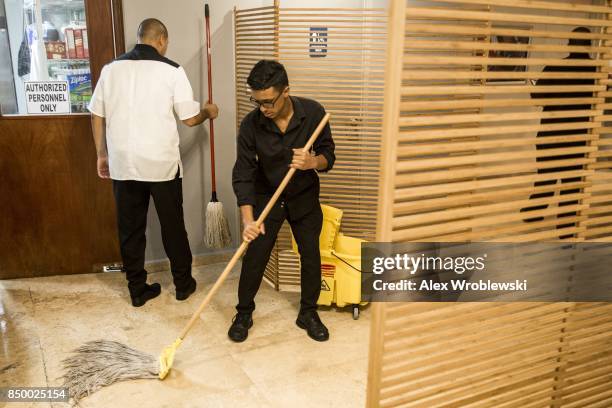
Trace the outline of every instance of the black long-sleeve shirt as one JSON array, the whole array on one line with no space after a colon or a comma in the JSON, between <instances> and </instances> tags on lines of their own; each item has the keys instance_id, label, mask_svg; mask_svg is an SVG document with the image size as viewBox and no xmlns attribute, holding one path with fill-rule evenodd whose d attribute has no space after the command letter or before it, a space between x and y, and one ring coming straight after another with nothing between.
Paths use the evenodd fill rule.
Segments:
<instances>
[{"instance_id":1,"label":"black long-sleeve shirt","mask_svg":"<svg viewBox=\"0 0 612 408\"><path fill-rule=\"evenodd\" d=\"M583 91L579 92L532 92L531 97L535 99L542 99L544 112L556 112L572 110L591 110L591 104L578 104L564 105L554 104L546 105L546 99L578 98L593 98L593 91ZM564 59L568 63L560 66L546 66L542 72L566 73L597 73L597 66L590 66L572 65L572 60L589 60L590 56L586 53L573 53ZM594 78L542 78L536 81L536 86L566 86L571 85L592 86L596 84ZM540 120L541 125L568 123L589 122L589 117L556 117L554 118L544 118ZM540 143L536 145L536 149L553 149L586 146L586 141L572 142ZM566 130L557 130L541 131L536 135L539 137L572 135L588 133L588 129L570 129ZM563 160L581 158L585 157L584 153L563 155L538 157L537 161ZM582 166L569 166L549 169L553 171L581 169Z\"/></svg>"},{"instance_id":2,"label":"black long-sleeve shirt","mask_svg":"<svg viewBox=\"0 0 612 408\"><path fill-rule=\"evenodd\" d=\"M237 143L237 158L233 169L232 182L238 205L254 205L256 216L261 211L286 174L292 161L294 148L302 148L310 137L325 114L324 108L316 101L305 98L291 96L294 112L285 132L283 134L273 121L262 114L259 109L255 109L244 118L240 126ZM318 203L319 189L319 179L316 170L297 170L282 196L282 200L286 205L291 217L298 217L309 212ZM334 151L335 145L333 141L329 124L327 124L313 145L314 152L325 157L328 164L326 169L318 171L329 171L333 166L335 159ZM271 212L270 217L277 213L279 205Z\"/></svg>"}]
</instances>

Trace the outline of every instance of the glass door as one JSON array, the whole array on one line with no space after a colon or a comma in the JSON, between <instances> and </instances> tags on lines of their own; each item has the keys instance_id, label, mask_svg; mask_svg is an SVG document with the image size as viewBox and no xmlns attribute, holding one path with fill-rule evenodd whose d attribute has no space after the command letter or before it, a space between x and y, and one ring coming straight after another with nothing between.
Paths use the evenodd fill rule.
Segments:
<instances>
[{"instance_id":1,"label":"glass door","mask_svg":"<svg viewBox=\"0 0 612 408\"><path fill-rule=\"evenodd\" d=\"M3 114L72 114L87 113L87 104L91 98L92 88L89 55L89 45L84 0L0 0L5 4L9 54L6 59L12 62L12 73L17 105L13 112L3 110Z\"/></svg>"}]
</instances>

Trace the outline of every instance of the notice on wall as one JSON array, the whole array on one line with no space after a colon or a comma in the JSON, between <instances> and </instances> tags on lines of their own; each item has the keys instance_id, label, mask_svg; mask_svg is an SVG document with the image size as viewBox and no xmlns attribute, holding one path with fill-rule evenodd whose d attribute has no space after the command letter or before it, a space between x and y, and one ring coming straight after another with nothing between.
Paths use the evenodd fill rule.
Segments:
<instances>
[{"instance_id":1,"label":"notice on wall","mask_svg":"<svg viewBox=\"0 0 612 408\"><path fill-rule=\"evenodd\" d=\"M313 58L321 57L325 57L327 55L327 51L328 31L327 27L310 27L309 40L309 56Z\"/></svg>"},{"instance_id":2,"label":"notice on wall","mask_svg":"<svg viewBox=\"0 0 612 408\"><path fill-rule=\"evenodd\" d=\"M66 114L70 113L70 103L68 81L28 81L24 83L27 108L28 114Z\"/></svg>"}]
</instances>

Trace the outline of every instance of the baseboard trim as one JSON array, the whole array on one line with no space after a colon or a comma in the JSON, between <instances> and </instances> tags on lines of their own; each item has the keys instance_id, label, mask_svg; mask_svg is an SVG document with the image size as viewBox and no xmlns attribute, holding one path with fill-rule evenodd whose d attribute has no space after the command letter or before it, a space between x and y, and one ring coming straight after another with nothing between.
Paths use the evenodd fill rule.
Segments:
<instances>
[{"instance_id":1,"label":"baseboard trim","mask_svg":"<svg viewBox=\"0 0 612 408\"><path fill-rule=\"evenodd\" d=\"M228 262L234 254L236 250L235 248L226 249L217 251L210 253L206 253L193 256L192 267L198 267L217 263ZM145 267L148 272L157 272L168 271L170 268L170 263L168 258L158 260L154 260L145 262ZM103 264L95 264L93 268L92 272L102 272Z\"/></svg>"}]
</instances>

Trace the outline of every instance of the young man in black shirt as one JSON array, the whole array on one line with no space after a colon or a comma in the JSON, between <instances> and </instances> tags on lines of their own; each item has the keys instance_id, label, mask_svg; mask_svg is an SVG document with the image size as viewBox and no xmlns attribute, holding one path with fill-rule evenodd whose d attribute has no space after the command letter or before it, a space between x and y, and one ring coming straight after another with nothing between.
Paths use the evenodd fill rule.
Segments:
<instances>
[{"instance_id":1,"label":"young man in black shirt","mask_svg":"<svg viewBox=\"0 0 612 408\"><path fill-rule=\"evenodd\" d=\"M301 269L301 296L300 309L296 324L315 340L324 341L329 338L328 330L318 317L317 306L321 282L319 240L322 224L322 214L319 202L319 179L316 171L330 171L335 161L334 144L328 123L314 144L312 154L300 151L325 114L324 108L314 100L290 96L287 74L282 64L271 60L261 60L254 66L247 80L251 93L251 100L256 108L245 117L240 126L237 144L237 157L233 172L232 182L244 224L243 239L251 242L243 259L238 294L237 313L228 332L230 339L239 343L247 338L249 328L253 325L252 314L255 308L254 298L260 286L267 263L281 225L285 219L289 222L300 253ZM260 228L256 228L255 221L283 179L290 167L298 169L282 195Z\"/></svg>"}]
</instances>

